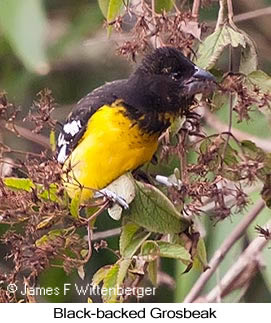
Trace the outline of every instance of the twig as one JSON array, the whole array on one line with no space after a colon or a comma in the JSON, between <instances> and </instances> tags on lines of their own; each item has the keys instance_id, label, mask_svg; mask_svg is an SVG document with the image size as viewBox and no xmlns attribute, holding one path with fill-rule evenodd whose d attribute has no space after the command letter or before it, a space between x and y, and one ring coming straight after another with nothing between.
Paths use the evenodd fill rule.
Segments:
<instances>
[{"instance_id":1,"label":"twig","mask_svg":"<svg viewBox=\"0 0 271 323\"><path fill-rule=\"evenodd\" d=\"M202 273L201 275L188 294L183 302L192 302L196 299L207 282L215 271L235 242L239 240L242 236L248 227L252 222L255 219L265 206L264 200L260 200L246 217L244 217L242 221L237 225L228 238L224 241L220 247L215 253L209 263L209 269Z\"/></svg>"},{"instance_id":2,"label":"twig","mask_svg":"<svg viewBox=\"0 0 271 323\"><path fill-rule=\"evenodd\" d=\"M90 224L87 225L88 239L88 253L85 259L83 260L84 264L88 262L92 255L92 245L93 235L93 231L90 227Z\"/></svg>"},{"instance_id":3,"label":"twig","mask_svg":"<svg viewBox=\"0 0 271 323\"><path fill-rule=\"evenodd\" d=\"M221 166L223 164L226 151L228 145L230 140L232 127L233 113L233 94L231 91L229 94L229 115L228 132L225 143L223 149L222 155ZM232 48L230 45L229 50L229 72L232 72ZM232 1L228 0L227 1L231 3L231 2ZM232 23L232 18L231 21Z\"/></svg>"},{"instance_id":4,"label":"twig","mask_svg":"<svg viewBox=\"0 0 271 323\"><path fill-rule=\"evenodd\" d=\"M223 26L225 19L226 4L226 0L219 0L220 10L219 8L218 16L216 24L215 31L219 29L219 28Z\"/></svg>"},{"instance_id":5,"label":"twig","mask_svg":"<svg viewBox=\"0 0 271 323\"><path fill-rule=\"evenodd\" d=\"M252 19L267 15L271 15L271 7L268 7L264 8L251 11L237 15L233 18L234 22L236 23L251 19Z\"/></svg>"},{"instance_id":6,"label":"twig","mask_svg":"<svg viewBox=\"0 0 271 323\"><path fill-rule=\"evenodd\" d=\"M0 126L0 128L2 128L14 133L18 136L20 136L26 138L26 139L36 143L48 149L51 149L50 143L48 138L42 135L33 133L32 131L26 128L16 125L12 125L12 127L6 123L7 124L3 124L1 121Z\"/></svg>"},{"instance_id":7,"label":"twig","mask_svg":"<svg viewBox=\"0 0 271 323\"><path fill-rule=\"evenodd\" d=\"M257 18L268 15L271 15L271 7L267 7L267 8L258 9L258 10L249 11L245 13L240 14L233 17L233 22L235 23L239 23L248 20ZM212 27L215 26L216 26L217 22L215 21L212 21L208 22L208 25Z\"/></svg>"},{"instance_id":8,"label":"twig","mask_svg":"<svg viewBox=\"0 0 271 323\"><path fill-rule=\"evenodd\" d=\"M233 10L232 0L227 0L228 14L228 19L230 24L233 24L233 19L234 15Z\"/></svg>"},{"instance_id":9,"label":"twig","mask_svg":"<svg viewBox=\"0 0 271 323\"><path fill-rule=\"evenodd\" d=\"M208 294L204 299L208 302L214 302L218 297L222 297L224 293L238 281L243 274L248 272L249 267L249 273L243 277L247 280L245 281L249 280L255 271L259 264L259 256L264 247L268 244L269 240L264 237L260 236L253 240L242 254L238 259L236 263L230 268L223 278L219 283L219 287L215 286ZM267 224L267 228L271 230L271 220Z\"/></svg>"},{"instance_id":10,"label":"twig","mask_svg":"<svg viewBox=\"0 0 271 323\"><path fill-rule=\"evenodd\" d=\"M188 183L187 163L187 158L186 154L187 154L185 149L186 145L187 137L187 133L183 131L179 137L178 153L180 162L181 178L182 182L186 184L187 183Z\"/></svg>"},{"instance_id":11,"label":"twig","mask_svg":"<svg viewBox=\"0 0 271 323\"><path fill-rule=\"evenodd\" d=\"M152 16L153 23L155 23L155 18L156 14L155 9L155 0L151 0L151 4Z\"/></svg>"},{"instance_id":12,"label":"twig","mask_svg":"<svg viewBox=\"0 0 271 323\"><path fill-rule=\"evenodd\" d=\"M101 213L107 209L110 203L110 201L108 200L106 201L105 201L103 205L92 215L88 218L87 219L83 218L81 218L81 220L84 225L86 222L89 227L90 222L97 218Z\"/></svg>"},{"instance_id":13,"label":"twig","mask_svg":"<svg viewBox=\"0 0 271 323\"><path fill-rule=\"evenodd\" d=\"M199 17L199 12L201 1L202 0L194 0L192 10L192 15L191 13L192 19L193 21L197 22Z\"/></svg>"},{"instance_id":14,"label":"twig","mask_svg":"<svg viewBox=\"0 0 271 323\"><path fill-rule=\"evenodd\" d=\"M97 240L100 240L115 236L119 235L121 232L121 228L114 228L116 229L105 230L107 231L98 232L94 233L92 241L93 239L93 241Z\"/></svg>"}]
</instances>

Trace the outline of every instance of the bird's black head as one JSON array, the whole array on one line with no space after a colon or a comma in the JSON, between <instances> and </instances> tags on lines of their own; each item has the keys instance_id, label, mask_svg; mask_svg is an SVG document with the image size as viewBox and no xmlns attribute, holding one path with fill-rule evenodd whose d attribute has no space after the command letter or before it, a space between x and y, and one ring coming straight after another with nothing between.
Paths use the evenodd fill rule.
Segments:
<instances>
[{"instance_id":1,"label":"bird's black head","mask_svg":"<svg viewBox=\"0 0 271 323\"><path fill-rule=\"evenodd\" d=\"M160 111L178 111L187 107L192 101L195 94L203 92L213 92L215 85L215 79L210 73L199 68L183 55L179 49L168 47L162 47L155 50L149 55L145 57L134 73L130 78L129 82L133 87L137 87L137 93L139 93L139 100L141 105Z\"/></svg>"}]
</instances>

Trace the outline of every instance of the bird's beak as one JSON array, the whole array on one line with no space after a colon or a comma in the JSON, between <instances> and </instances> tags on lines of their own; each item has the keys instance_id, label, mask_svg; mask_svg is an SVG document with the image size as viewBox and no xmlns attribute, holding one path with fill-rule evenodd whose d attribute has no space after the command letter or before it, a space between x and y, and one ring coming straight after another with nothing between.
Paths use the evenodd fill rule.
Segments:
<instances>
[{"instance_id":1,"label":"bird's beak","mask_svg":"<svg viewBox=\"0 0 271 323\"><path fill-rule=\"evenodd\" d=\"M182 90L182 95L183 93L187 96L192 96L198 93L206 93L204 94L210 93L214 91L216 87L216 80L214 76L210 73L196 66L195 65L195 70L193 74L188 80L184 82Z\"/></svg>"},{"instance_id":2,"label":"bird's beak","mask_svg":"<svg viewBox=\"0 0 271 323\"><path fill-rule=\"evenodd\" d=\"M204 70L198 67L196 67L195 72L193 75L193 79L194 78L204 81L209 81L216 82L216 80L212 74L207 71Z\"/></svg>"}]
</instances>

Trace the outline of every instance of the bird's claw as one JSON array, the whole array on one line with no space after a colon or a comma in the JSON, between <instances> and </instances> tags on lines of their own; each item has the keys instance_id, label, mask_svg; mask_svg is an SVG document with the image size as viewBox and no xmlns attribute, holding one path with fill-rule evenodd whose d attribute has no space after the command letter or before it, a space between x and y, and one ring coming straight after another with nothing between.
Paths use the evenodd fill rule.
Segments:
<instances>
[{"instance_id":1,"label":"bird's claw","mask_svg":"<svg viewBox=\"0 0 271 323\"><path fill-rule=\"evenodd\" d=\"M122 197L111 191L107 189L103 189L100 191L95 193L94 197L96 198L101 197L106 197L111 200L115 203L119 204L123 209L128 209L129 207L129 206L125 199Z\"/></svg>"}]
</instances>

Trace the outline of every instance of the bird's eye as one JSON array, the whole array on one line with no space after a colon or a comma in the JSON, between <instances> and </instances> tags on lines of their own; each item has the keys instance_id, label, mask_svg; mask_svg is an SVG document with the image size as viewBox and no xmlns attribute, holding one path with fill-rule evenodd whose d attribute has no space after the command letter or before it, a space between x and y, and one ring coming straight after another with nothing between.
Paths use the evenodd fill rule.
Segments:
<instances>
[{"instance_id":1,"label":"bird's eye","mask_svg":"<svg viewBox=\"0 0 271 323\"><path fill-rule=\"evenodd\" d=\"M162 74L163 74L167 75L170 74L171 70L172 69L168 67L164 67L162 70Z\"/></svg>"},{"instance_id":2,"label":"bird's eye","mask_svg":"<svg viewBox=\"0 0 271 323\"><path fill-rule=\"evenodd\" d=\"M174 80L178 80L180 78L180 74L176 72L172 73L171 72L170 77Z\"/></svg>"}]
</instances>

